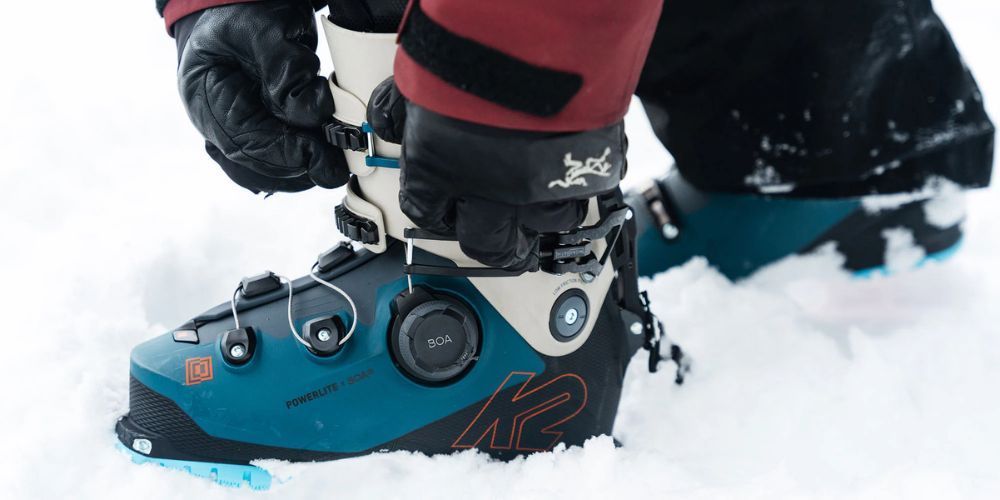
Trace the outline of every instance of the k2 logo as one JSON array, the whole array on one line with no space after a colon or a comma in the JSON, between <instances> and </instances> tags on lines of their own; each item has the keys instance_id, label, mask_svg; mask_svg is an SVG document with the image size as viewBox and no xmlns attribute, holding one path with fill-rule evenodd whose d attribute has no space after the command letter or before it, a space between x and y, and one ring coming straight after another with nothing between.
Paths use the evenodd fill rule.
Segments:
<instances>
[{"instance_id":1,"label":"k2 logo","mask_svg":"<svg viewBox=\"0 0 1000 500\"><path fill-rule=\"evenodd\" d=\"M587 385L580 376L570 373L563 374L545 383L533 383L536 374L529 372L511 372L480 410L474 419L454 442L451 448L475 448L483 444L493 450L547 451L559 443L563 435L559 428L578 415L587 404ZM503 396L504 389L512 382L520 384L513 396Z\"/></svg>"}]
</instances>

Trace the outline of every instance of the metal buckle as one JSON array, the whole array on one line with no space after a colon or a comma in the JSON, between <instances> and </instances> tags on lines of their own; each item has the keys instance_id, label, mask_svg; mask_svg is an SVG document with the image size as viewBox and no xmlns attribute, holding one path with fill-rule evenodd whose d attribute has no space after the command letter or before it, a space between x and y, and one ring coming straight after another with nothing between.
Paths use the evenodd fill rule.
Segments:
<instances>
[{"instance_id":1,"label":"metal buckle","mask_svg":"<svg viewBox=\"0 0 1000 500\"><path fill-rule=\"evenodd\" d=\"M676 239L680 234L680 228L677 222L673 216L664 195L663 189L655 179L650 187L642 191L642 196L646 202L647 208L660 230L662 236L669 241Z\"/></svg>"},{"instance_id":2,"label":"metal buckle","mask_svg":"<svg viewBox=\"0 0 1000 500\"><path fill-rule=\"evenodd\" d=\"M367 138L367 143L372 146L367 149L367 154L365 158L365 164L370 167L377 167L399 169L399 159L374 155L375 134L373 129L368 122L363 122L361 126L361 131L365 133Z\"/></svg>"}]
</instances>

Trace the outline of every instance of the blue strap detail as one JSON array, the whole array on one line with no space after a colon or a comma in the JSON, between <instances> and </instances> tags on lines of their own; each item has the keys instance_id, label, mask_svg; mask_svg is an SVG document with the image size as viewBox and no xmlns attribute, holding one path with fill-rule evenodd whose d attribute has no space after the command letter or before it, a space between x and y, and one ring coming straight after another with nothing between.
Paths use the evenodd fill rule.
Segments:
<instances>
[{"instance_id":1,"label":"blue strap detail","mask_svg":"<svg viewBox=\"0 0 1000 500\"><path fill-rule=\"evenodd\" d=\"M398 159L371 155L374 149L374 130L368 122L362 122L361 127L361 131L369 135L369 141L368 154L365 158L365 162L366 166L372 167L389 168L396 169L400 168Z\"/></svg>"},{"instance_id":2,"label":"blue strap detail","mask_svg":"<svg viewBox=\"0 0 1000 500\"><path fill-rule=\"evenodd\" d=\"M366 165L370 167L379 167L384 168L399 169L399 160L397 159L377 156L366 156L365 161Z\"/></svg>"}]
</instances>

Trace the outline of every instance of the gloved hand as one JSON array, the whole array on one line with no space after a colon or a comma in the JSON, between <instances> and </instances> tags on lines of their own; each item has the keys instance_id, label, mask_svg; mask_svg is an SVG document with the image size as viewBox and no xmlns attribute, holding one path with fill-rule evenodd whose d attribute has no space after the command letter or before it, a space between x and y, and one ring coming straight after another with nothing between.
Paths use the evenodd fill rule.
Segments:
<instances>
[{"instance_id":1,"label":"gloved hand","mask_svg":"<svg viewBox=\"0 0 1000 500\"><path fill-rule=\"evenodd\" d=\"M489 266L518 270L533 270L538 267L539 233L562 232L578 227L586 216L589 197L615 189L625 172L626 139L622 122L604 128L574 133L556 133L500 129L443 116L406 100L389 78L377 87L369 102L368 120L375 132L385 140L402 143L400 204L404 213L421 228L440 234L455 234L465 254Z\"/></svg>"},{"instance_id":2,"label":"gloved hand","mask_svg":"<svg viewBox=\"0 0 1000 500\"><path fill-rule=\"evenodd\" d=\"M349 175L343 152L325 141L320 127L332 117L334 105L326 79L318 75L319 60L315 53L317 41L313 7L309 1L270 0L213 7L178 20L174 25L179 60L178 86L189 116L206 140L206 150L231 179L253 192L300 191L316 186L331 188L345 184Z\"/></svg>"}]
</instances>

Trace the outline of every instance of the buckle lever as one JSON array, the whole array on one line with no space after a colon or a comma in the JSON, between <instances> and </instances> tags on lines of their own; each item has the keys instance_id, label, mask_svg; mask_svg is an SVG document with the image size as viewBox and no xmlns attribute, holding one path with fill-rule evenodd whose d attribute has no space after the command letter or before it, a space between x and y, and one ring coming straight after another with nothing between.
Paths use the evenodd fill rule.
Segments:
<instances>
[{"instance_id":1,"label":"buckle lever","mask_svg":"<svg viewBox=\"0 0 1000 500\"><path fill-rule=\"evenodd\" d=\"M362 128L336 121L325 125L324 130L327 141L339 148L358 152L368 150L370 142L368 136Z\"/></svg>"},{"instance_id":2,"label":"buckle lever","mask_svg":"<svg viewBox=\"0 0 1000 500\"><path fill-rule=\"evenodd\" d=\"M600 274L612 253L626 221L632 217L632 211L627 205L613 210L595 225L579 228L563 233L540 234L538 269L509 269L489 267L453 267L419 264L413 263L411 255L404 266L404 273L443 276L480 277L510 277L540 270L552 274L579 274L586 282L590 282ZM412 248L412 240L456 241L453 235L442 235L416 228L405 228L404 237ZM602 255L598 258L593 252L593 241L608 237L614 230L614 234Z\"/></svg>"}]
</instances>

